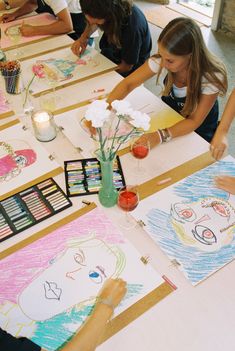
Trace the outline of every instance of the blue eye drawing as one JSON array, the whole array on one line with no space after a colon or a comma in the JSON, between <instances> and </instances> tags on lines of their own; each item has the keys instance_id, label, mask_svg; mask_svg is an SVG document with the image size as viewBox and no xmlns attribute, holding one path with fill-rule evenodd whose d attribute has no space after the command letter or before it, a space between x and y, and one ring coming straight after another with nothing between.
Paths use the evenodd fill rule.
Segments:
<instances>
[{"instance_id":1,"label":"blue eye drawing","mask_svg":"<svg viewBox=\"0 0 235 351\"><path fill-rule=\"evenodd\" d=\"M192 231L194 238L203 244L208 245L212 245L216 243L217 241L217 239L214 233L208 228L204 226L198 225L195 228L195 230L192 230Z\"/></svg>"},{"instance_id":2,"label":"blue eye drawing","mask_svg":"<svg viewBox=\"0 0 235 351\"><path fill-rule=\"evenodd\" d=\"M96 284L101 284L103 281L103 279L100 273L96 271L92 270L89 273L89 278Z\"/></svg>"}]
</instances>

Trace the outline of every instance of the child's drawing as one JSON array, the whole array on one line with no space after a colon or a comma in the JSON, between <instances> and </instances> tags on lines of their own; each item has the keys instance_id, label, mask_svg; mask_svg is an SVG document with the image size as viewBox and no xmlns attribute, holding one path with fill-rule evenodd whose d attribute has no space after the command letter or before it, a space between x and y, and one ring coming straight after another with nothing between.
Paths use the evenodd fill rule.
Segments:
<instances>
[{"instance_id":1,"label":"child's drawing","mask_svg":"<svg viewBox=\"0 0 235 351\"><path fill-rule=\"evenodd\" d=\"M21 189L30 182L59 168L59 165L54 160L50 160L48 152L43 147L28 130L23 130L23 125L16 120L11 122L10 124L3 125L0 129L0 184L2 184L0 188L0 198L5 194L11 193L14 189Z\"/></svg>"},{"instance_id":2,"label":"child's drawing","mask_svg":"<svg viewBox=\"0 0 235 351\"><path fill-rule=\"evenodd\" d=\"M54 79L54 80L58 82L70 79L74 76L73 71L80 65L84 66L85 64L86 66L89 61L95 67L99 65L99 61L92 59L92 57L89 53L89 49L88 51L87 49L83 55L83 58L76 58L75 60L59 58L57 59L51 58L44 60L38 60L36 61L36 65L40 64L42 66L46 76L47 77L52 80Z\"/></svg>"},{"instance_id":3,"label":"child's drawing","mask_svg":"<svg viewBox=\"0 0 235 351\"><path fill-rule=\"evenodd\" d=\"M29 146L25 141L19 140L11 140L6 142L0 141L0 182L3 182L11 180L14 177L18 176L21 172L23 168L28 167L36 161L37 157L36 153ZM22 149L19 148L21 147L16 145L22 145Z\"/></svg>"},{"instance_id":4,"label":"child's drawing","mask_svg":"<svg viewBox=\"0 0 235 351\"><path fill-rule=\"evenodd\" d=\"M146 224L145 229L156 242L174 262L178 262L185 275L194 285L198 283L233 259L235 256L235 197L219 189L215 188L213 181L214 176L221 174L234 175L235 171L235 162L232 157L228 157L222 161L218 162L151 196L141 202L133 214L136 219L142 219Z\"/></svg>"},{"instance_id":5,"label":"child's drawing","mask_svg":"<svg viewBox=\"0 0 235 351\"><path fill-rule=\"evenodd\" d=\"M56 84L55 88L59 89L71 84L76 83L82 80L88 79L92 77L115 69L116 65L98 52L92 48L88 48L80 58L73 54L70 47L57 50L52 53L45 54L37 58L38 59L33 58L23 61L21 64L22 71L24 75L24 80L30 82L32 78L32 71L28 69L38 64L42 65L47 79L34 80L30 87L34 96L43 91L50 89L50 82L54 82Z\"/></svg>"},{"instance_id":6,"label":"child's drawing","mask_svg":"<svg viewBox=\"0 0 235 351\"><path fill-rule=\"evenodd\" d=\"M0 261L0 327L17 336L26 336L42 347L48 350L56 350L72 336L89 314L95 302L95 298L100 289L107 278L120 276L128 282L128 293L116 312L118 314L159 286L163 283L163 279L148 265L143 264L138 253L129 243L125 241L118 229L108 220L100 209L94 210L68 223L40 239L5 258Z\"/></svg>"}]
</instances>

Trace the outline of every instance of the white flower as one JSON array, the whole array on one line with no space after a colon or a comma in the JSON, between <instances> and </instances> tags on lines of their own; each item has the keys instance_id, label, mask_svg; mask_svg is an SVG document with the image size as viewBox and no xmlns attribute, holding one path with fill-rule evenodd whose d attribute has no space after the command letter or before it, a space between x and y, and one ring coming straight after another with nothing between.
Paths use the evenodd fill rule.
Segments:
<instances>
[{"instance_id":1,"label":"white flower","mask_svg":"<svg viewBox=\"0 0 235 351\"><path fill-rule=\"evenodd\" d=\"M114 100L111 104L112 108L116 110L118 116L119 115L131 115L129 114L133 111L131 107L130 108L130 103L128 101L120 100Z\"/></svg>"},{"instance_id":2,"label":"white flower","mask_svg":"<svg viewBox=\"0 0 235 351\"><path fill-rule=\"evenodd\" d=\"M129 121L134 127L143 129L143 130L147 131L150 127L150 117L146 114L139 111L132 111L130 115L131 118L133 118Z\"/></svg>"},{"instance_id":3,"label":"white flower","mask_svg":"<svg viewBox=\"0 0 235 351\"><path fill-rule=\"evenodd\" d=\"M150 126L150 117L146 114L132 109L129 102L116 100L112 102L112 112L108 108L108 104L102 100L96 100L90 104L85 114L85 120L91 121L92 127L99 129L96 134L97 139L99 143L99 151L104 159L105 160L112 160L122 144L127 142L130 138L138 136L144 131L148 130Z\"/></svg>"},{"instance_id":4,"label":"white flower","mask_svg":"<svg viewBox=\"0 0 235 351\"><path fill-rule=\"evenodd\" d=\"M109 104L104 100L97 100L93 101L89 106L88 109L93 108L102 110L106 110L108 108Z\"/></svg>"},{"instance_id":5,"label":"white flower","mask_svg":"<svg viewBox=\"0 0 235 351\"><path fill-rule=\"evenodd\" d=\"M91 121L93 127L97 128L101 128L106 120L109 118L111 112L108 110L107 109L108 105L109 104L102 100L97 100L93 102L92 102L86 112L85 115L86 120Z\"/></svg>"},{"instance_id":6,"label":"white flower","mask_svg":"<svg viewBox=\"0 0 235 351\"><path fill-rule=\"evenodd\" d=\"M101 110L93 108L94 109L87 110L85 114L85 118L89 121L91 121L93 127L97 128L101 128L106 120L107 120L110 115L110 111L108 110Z\"/></svg>"}]
</instances>

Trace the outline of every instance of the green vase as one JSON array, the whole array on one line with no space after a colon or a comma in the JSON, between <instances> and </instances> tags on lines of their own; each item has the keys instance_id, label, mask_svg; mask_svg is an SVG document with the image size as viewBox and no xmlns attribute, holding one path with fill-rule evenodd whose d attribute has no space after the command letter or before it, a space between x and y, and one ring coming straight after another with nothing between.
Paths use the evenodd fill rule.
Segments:
<instances>
[{"instance_id":1,"label":"green vase","mask_svg":"<svg viewBox=\"0 0 235 351\"><path fill-rule=\"evenodd\" d=\"M110 207L114 206L117 202L117 199L118 193L114 186L113 181L113 160L104 161L100 158L99 158L101 169L102 180L101 181L101 187L98 195L100 203L105 207Z\"/></svg>"}]
</instances>

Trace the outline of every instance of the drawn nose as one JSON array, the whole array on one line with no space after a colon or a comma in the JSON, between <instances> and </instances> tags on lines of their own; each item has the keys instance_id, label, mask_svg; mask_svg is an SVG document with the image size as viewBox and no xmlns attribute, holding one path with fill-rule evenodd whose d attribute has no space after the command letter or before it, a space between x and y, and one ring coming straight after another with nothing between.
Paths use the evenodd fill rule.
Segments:
<instances>
[{"instance_id":1,"label":"drawn nose","mask_svg":"<svg viewBox=\"0 0 235 351\"><path fill-rule=\"evenodd\" d=\"M196 221L195 223L196 225L204 221L211 219L210 216L206 215L203 216Z\"/></svg>"},{"instance_id":2,"label":"drawn nose","mask_svg":"<svg viewBox=\"0 0 235 351\"><path fill-rule=\"evenodd\" d=\"M73 276L75 276L77 272L81 270L81 268L79 268L73 271L69 272L66 273L66 277L71 279L74 280L75 280L75 277Z\"/></svg>"}]
</instances>

